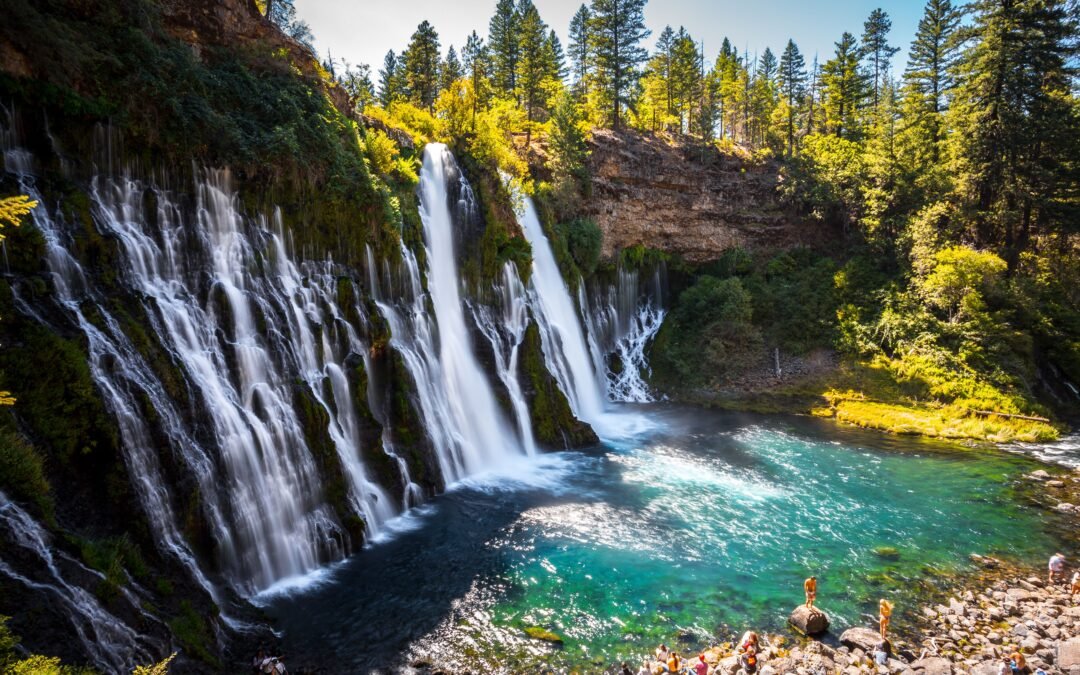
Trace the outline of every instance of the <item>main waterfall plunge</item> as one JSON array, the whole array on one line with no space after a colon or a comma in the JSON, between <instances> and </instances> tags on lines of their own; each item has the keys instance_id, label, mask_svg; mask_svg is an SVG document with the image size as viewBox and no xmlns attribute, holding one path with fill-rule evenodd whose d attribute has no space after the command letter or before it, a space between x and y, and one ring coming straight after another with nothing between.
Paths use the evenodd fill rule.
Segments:
<instances>
[{"instance_id":1,"label":"main waterfall plunge","mask_svg":"<svg viewBox=\"0 0 1080 675\"><path fill-rule=\"evenodd\" d=\"M610 399L644 400L644 347L663 317L657 298L641 295L635 275L619 271L619 286L587 292L581 283L575 305L529 199L520 218L535 257L528 287L509 262L493 288L467 293L458 269L459 221L476 217L477 206L471 189L445 145L426 147L418 192L424 239L423 266L405 245L398 261L378 260L369 248L366 276L332 263L297 260L278 216L252 218L242 214L228 171L205 171L197 178L193 201L132 177L96 176L90 190L94 228L116 247L116 278L139 307L120 307L99 280L102 270L84 269L73 234L77 226L36 185L29 154L9 146L4 166L40 205L32 219L42 234L57 307L45 311L13 285L15 307L48 328L61 319L83 336L93 383L117 424L127 472L161 554L178 562L220 604L227 588L246 597L341 558L399 514L446 485L537 451L519 362L525 332L533 321L540 327L544 361L578 417L604 431ZM372 324L384 320L389 329L389 361L405 370L412 392L395 391L420 421L429 455L395 429L387 382L380 382ZM86 650L99 666L111 670L143 653L130 634L99 618L101 613L86 601L81 612L69 612L74 628L108 626L109 635L87 636L86 640L128 641L110 657ZM28 543L28 516L0 493L0 539ZM80 601L83 596L56 569L48 585L29 579L0 556L0 575ZM188 539L184 522L194 507L213 545L212 560ZM39 527L32 538L35 557L49 559L48 533ZM139 316L161 349L148 351L146 334L132 335L132 316ZM610 369L607 355L616 353L621 369ZM180 475L188 493L173 484Z\"/></svg>"}]
</instances>

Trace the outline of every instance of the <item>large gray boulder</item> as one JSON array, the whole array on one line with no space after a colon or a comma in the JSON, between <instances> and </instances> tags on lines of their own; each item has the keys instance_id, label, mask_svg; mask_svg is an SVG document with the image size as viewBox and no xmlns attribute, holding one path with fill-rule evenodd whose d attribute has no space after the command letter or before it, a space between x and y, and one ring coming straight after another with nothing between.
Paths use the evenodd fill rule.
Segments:
<instances>
[{"instance_id":1,"label":"large gray boulder","mask_svg":"<svg viewBox=\"0 0 1080 675\"><path fill-rule=\"evenodd\" d=\"M1057 646L1056 662L1059 669L1065 673L1075 673L1080 672L1080 637L1073 638L1059 642Z\"/></svg>"},{"instance_id":2,"label":"large gray boulder","mask_svg":"<svg viewBox=\"0 0 1080 675\"><path fill-rule=\"evenodd\" d=\"M881 642L880 632L862 627L854 627L846 630L840 637L841 643L853 649L857 648L869 653L873 651L875 646Z\"/></svg>"},{"instance_id":3,"label":"large gray boulder","mask_svg":"<svg viewBox=\"0 0 1080 675\"><path fill-rule=\"evenodd\" d=\"M828 630L829 624L829 620L827 614L818 608L810 609L803 605L799 605L792 613L789 618L789 622L794 629L805 636L811 636L823 634Z\"/></svg>"}]
</instances>

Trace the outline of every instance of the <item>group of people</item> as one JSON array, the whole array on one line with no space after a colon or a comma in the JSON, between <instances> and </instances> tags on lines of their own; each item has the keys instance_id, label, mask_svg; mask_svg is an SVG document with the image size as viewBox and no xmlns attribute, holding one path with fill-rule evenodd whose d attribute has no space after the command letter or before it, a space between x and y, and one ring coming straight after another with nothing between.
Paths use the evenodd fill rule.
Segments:
<instances>
[{"instance_id":1,"label":"group of people","mask_svg":"<svg viewBox=\"0 0 1080 675\"><path fill-rule=\"evenodd\" d=\"M259 648L251 663L253 675L287 675L288 672L285 665L283 655L273 656L264 648Z\"/></svg>"},{"instance_id":2,"label":"group of people","mask_svg":"<svg viewBox=\"0 0 1080 675\"><path fill-rule=\"evenodd\" d=\"M623 662L619 675L655 675L668 674L691 675L708 675L719 670L711 670L703 653L699 654L696 659L684 659L678 652L671 650L662 643L655 651L652 659L646 659L635 673L627 662ZM745 672L752 673L756 671L756 657L752 661L755 670L748 670ZM748 634L754 636L755 645L757 637L752 632Z\"/></svg>"}]
</instances>

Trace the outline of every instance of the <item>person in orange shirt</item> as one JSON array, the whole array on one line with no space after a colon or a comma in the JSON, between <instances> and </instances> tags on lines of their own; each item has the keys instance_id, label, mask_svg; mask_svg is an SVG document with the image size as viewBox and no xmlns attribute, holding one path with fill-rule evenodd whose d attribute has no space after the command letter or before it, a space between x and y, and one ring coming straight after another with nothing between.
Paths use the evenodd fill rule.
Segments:
<instances>
[{"instance_id":1,"label":"person in orange shirt","mask_svg":"<svg viewBox=\"0 0 1080 675\"><path fill-rule=\"evenodd\" d=\"M881 638L886 639L887 630L890 622L893 609L893 604L889 601L885 599L881 599L879 605L879 626Z\"/></svg>"},{"instance_id":2,"label":"person in orange shirt","mask_svg":"<svg viewBox=\"0 0 1080 675\"><path fill-rule=\"evenodd\" d=\"M812 610L817 594L817 583L816 576L812 576L804 581L804 589L806 597L806 601L805 605L807 608Z\"/></svg>"}]
</instances>

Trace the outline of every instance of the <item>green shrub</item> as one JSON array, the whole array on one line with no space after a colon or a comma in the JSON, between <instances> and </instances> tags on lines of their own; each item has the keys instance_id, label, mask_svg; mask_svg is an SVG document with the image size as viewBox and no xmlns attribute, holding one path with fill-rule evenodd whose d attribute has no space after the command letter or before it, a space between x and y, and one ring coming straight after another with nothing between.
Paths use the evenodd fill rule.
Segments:
<instances>
[{"instance_id":1,"label":"green shrub","mask_svg":"<svg viewBox=\"0 0 1080 675\"><path fill-rule=\"evenodd\" d=\"M0 486L13 500L36 505L49 523L54 522L54 507L50 486L44 474L44 460L37 450L12 429L0 428Z\"/></svg>"},{"instance_id":2,"label":"green shrub","mask_svg":"<svg viewBox=\"0 0 1080 675\"><path fill-rule=\"evenodd\" d=\"M596 223L589 219L577 219L572 222L560 225L559 229L565 238L569 252L582 276L586 278L590 277L595 271L600 259L603 236L602 231Z\"/></svg>"}]
</instances>

